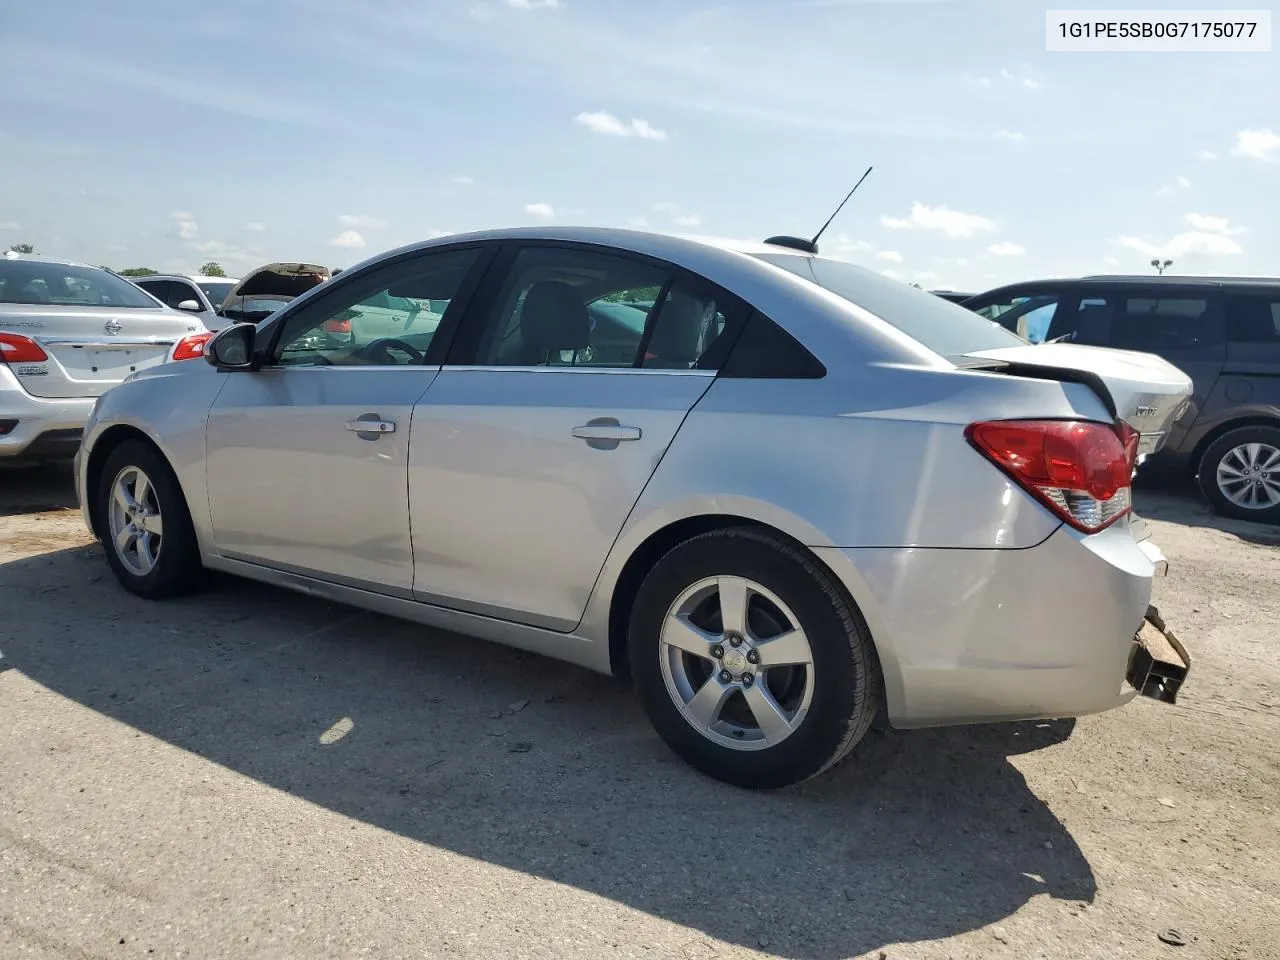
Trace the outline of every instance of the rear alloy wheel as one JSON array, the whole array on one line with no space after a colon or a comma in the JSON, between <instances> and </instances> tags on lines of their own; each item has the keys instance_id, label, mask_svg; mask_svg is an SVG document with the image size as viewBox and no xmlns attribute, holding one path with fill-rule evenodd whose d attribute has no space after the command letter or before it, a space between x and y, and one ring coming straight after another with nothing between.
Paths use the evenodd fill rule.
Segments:
<instances>
[{"instance_id":1,"label":"rear alloy wheel","mask_svg":"<svg viewBox=\"0 0 1280 960\"><path fill-rule=\"evenodd\" d=\"M661 560L641 587L633 613L629 646L633 676L651 722L670 747L695 767L720 780L751 788L777 788L809 779L841 759L862 737L875 715L879 691L878 666L864 624L828 574L797 548L767 533L747 528L711 532L676 547Z\"/></svg>"},{"instance_id":2,"label":"rear alloy wheel","mask_svg":"<svg viewBox=\"0 0 1280 960\"><path fill-rule=\"evenodd\" d=\"M1219 513L1231 517L1268 522L1280 522L1280 428L1257 426L1241 428L1228 432L1211 444L1201 461L1199 469L1199 483L1206 498Z\"/></svg>"},{"instance_id":3,"label":"rear alloy wheel","mask_svg":"<svg viewBox=\"0 0 1280 960\"><path fill-rule=\"evenodd\" d=\"M108 562L120 583L131 592L154 600L186 593L198 584L201 567L195 535L183 493L173 472L161 454L148 443L130 440L117 447L107 458L97 492L96 522Z\"/></svg>"}]
</instances>

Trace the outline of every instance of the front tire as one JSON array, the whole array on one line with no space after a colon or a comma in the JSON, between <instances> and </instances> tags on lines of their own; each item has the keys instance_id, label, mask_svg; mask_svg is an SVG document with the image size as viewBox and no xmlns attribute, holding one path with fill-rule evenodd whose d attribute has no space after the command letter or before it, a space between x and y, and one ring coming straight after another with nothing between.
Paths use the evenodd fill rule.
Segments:
<instances>
[{"instance_id":1,"label":"front tire","mask_svg":"<svg viewBox=\"0 0 1280 960\"><path fill-rule=\"evenodd\" d=\"M198 546L187 505L178 480L164 457L151 444L131 439L110 452L100 478L97 494L97 521L107 561L123 588L149 599L163 599L186 593L197 587L201 568Z\"/></svg>"},{"instance_id":2,"label":"front tire","mask_svg":"<svg viewBox=\"0 0 1280 960\"><path fill-rule=\"evenodd\" d=\"M689 764L712 777L734 785L757 789L779 788L807 780L838 762L861 740L876 716L880 693L879 667L865 622L829 573L800 549L765 531L744 527L707 532L674 548L660 560L639 589L629 627L629 654L633 678L647 714L662 739Z\"/></svg>"},{"instance_id":3,"label":"front tire","mask_svg":"<svg viewBox=\"0 0 1280 960\"><path fill-rule=\"evenodd\" d=\"M1225 433L1209 446L1201 460L1198 472L1199 485L1206 499L1218 514L1234 518L1280 524L1280 428L1259 425L1239 428Z\"/></svg>"}]
</instances>

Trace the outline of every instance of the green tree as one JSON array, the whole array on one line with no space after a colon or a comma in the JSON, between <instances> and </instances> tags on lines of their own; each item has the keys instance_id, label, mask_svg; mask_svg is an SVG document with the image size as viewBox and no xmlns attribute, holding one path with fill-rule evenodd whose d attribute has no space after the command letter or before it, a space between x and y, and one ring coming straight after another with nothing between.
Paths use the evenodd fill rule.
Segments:
<instances>
[{"instance_id":1,"label":"green tree","mask_svg":"<svg viewBox=\"0 0 1280 960\"><path fill-rule=\"evenodd\" d=\"M11 245L10 250L22 254L34 254L35 250L34 246L32 244L23 242Z\"/></svg>"},{"instance_id":2,"label":"green tree","mask_svg":"<svg viewBox=\"0 0 1280 960\"><path fill-rule=\"evenodd\" d=\"M210 261L200 267L199 272L201 275L211 277L225 277L226 275L224 270L219 263Z\"/></svg>"},{"instance_id":3,"label":"green tree","mask_svg":"<svg viewBox=\"0 0 1280 960\"><path fill-rule=\"evenodd\" d=\"M134 267L118 271L118 275L125 277L141 277L154 275L158 272L153 269L144 267Z\"/></svg>"}]
</instances>

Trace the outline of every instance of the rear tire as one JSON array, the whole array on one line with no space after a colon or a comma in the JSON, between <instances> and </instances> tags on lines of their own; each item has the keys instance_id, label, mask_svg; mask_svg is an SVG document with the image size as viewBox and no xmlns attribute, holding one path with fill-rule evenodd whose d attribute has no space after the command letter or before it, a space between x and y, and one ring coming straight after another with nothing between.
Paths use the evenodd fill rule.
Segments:
<instances>
[{"instance_id":1,"label":"rear tire","mask_svg":"<svg viewBox=\"0 0 1280 960\"><path fill-rule=\"evenodd\" d=\"M765 531L745 527L711 531L675 547L660 560L640 587L629 626L628 650L634 682L651 723L670 748L702 773L734 785L756 789L782 788L814 777L840 760L862 739L875 718L880 698L880 673L871 638L863 620L829 572L795 546Z\"/></svg>"},{"instance_id":2,"label":"rear tire","mask_svg":"<svg viewBox=\"0 0 1280 960\"><path fill-rule=\"evenodd\" d=\"M202 567L191 518L180 484L164 457L150 444L137 440L128 440L109 453L96 493L97 527L100 532L106 559L124 589L149 599L163 599L187 593L199 586Z\"/></svg>"},{"instance_id":3,"label":"rear tire","mask_svg":"<svg viewBox=\"0 0 1280 960\"><path fill-rule=\"evenodd\" d=\"M1205 452L1198 469L1198 482L1205 497L1218 514L1234 518L1280 524L1280 428L1260 425L1243 427L1229 431L1212 443Z\"/></svg>"}]
</instances>

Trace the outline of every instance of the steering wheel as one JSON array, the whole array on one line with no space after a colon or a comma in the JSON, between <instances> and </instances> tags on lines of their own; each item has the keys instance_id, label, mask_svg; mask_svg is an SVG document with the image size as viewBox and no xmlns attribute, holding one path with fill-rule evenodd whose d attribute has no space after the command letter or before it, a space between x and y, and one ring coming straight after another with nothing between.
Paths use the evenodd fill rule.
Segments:
<instances>
[{"instance_id":1,"label":"steering wheel","mask_svg":"<svg viewBox=\"0 0 1280 960\"><path fill-rule=\"evenodd\" d=\"M393 348L409 356L413 364L422 364L425 359L424 355L414 347L400 339L387 337L374 340L364 346L359 352L365 360L378 361L394 365L395 361L389 351Z\"/></svg>"}]
</instances>

